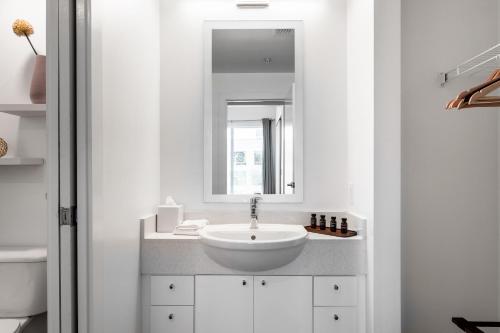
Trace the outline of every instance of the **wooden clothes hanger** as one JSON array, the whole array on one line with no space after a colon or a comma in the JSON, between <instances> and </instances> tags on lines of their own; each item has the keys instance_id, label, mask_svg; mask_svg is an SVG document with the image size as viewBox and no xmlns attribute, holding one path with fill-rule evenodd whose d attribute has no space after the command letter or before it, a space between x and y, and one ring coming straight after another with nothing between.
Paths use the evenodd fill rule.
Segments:
<instances>
[{"instance_id":1,"label":"wooden clothes hanger","mask_svg":"<svg viewBox=\"0 0 500 333\"><path fill-rule=\"evenodd\" d=\"M487 95L496 90L500 88L500 81L497 81L480 90L475 93L471 96L469 100L469 104L471 104L477 102L482 98L486 98L490 100L495 99L500 102L500 96L487 96Z\"/></svg>"},{"instance_id":2,"label":"wooden clothes hanger","mask_svg":"<svg viewBox=\"0 0 500 333\"><path fill-rule=\"evenodd\" d=\"M482 84L472 88L466 91L461 92L456 98L448 103L446 108L448 109L457 108L460 106L464 106L464 102L468 102L468 99L476 92L491 84L491 82L497 80L495 79L500 79L500 69L498 69L493 72L490 75L488 79L485 83Z\"/></svg>"},{"instance_id":3,"label":"wooden clothes hanger","mask_svg":"<svg viewBox=\"0 0 500 333\"><path fill-rule=\"evenodd\" d=\"M447 109L456 108L460 105L460 103L469 98L472 94L488 85L493 80L495 80L496 76L496 75L500 73L500 70L496 70L495 72L491 74L487 82L484 83L478 86L472 88L466 91L461 92L457 97L448 103L447 108Z\"/></svg>"},{"instance_id":4,"label":"wooden clothes hanger","mask_svg":"<svg viewBox=\"0 0 500 333\"><path fill-rule=\"evenodd\" d=\"M461 92L458 96L447 104L446 109L453 109L455 108L460 109L476 107L495 107L499 106L500 102L500 96L485 96L487 95L495 90L500 88L500 68L491 73L486 82L482 84L472 88L466 91Z\"/></svg>"}]
</instances>

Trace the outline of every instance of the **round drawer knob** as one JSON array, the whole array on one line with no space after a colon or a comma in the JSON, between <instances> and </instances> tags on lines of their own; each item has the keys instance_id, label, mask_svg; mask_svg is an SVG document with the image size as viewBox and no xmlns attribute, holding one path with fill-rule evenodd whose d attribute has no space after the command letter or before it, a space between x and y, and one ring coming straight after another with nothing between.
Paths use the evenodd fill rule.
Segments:
<instances>
[{"instance_id":1,"label":"round drawer knob","mask_svg":"<svg viewBox=\"0 0 500 333\"><path fill-rule=\"evenodd\" d=\"M170 290L172 290L176 287L175 286L174 284L170 284L169 287Z\"/></svg>"},{"instance_id":2,"label":"round drawer knob","mask_svg":"<svg viewBox=\"0 0 500 333\"><path fill-rule=\"evenodd\" d=\"M336 284L334 286L334 290L337 291L341 290L340 289L340 286Z\"/></svg>"},{"instance_id":3,"label":"round drawer knob","mask_svg":"<svg viewBox=\"0 0 500 333\"><path fill-rule=\"evenodd\" d=\"M335 321L338 321L340 319L338 315L336 313L333 317Z\"/></svg>"},{"instance_id":4,"label":"round drawer knob","mask_svg":"<svg viewBox=\"0 0 500 333\"><path fill-rule=\"evenodd\" d=\"M246 280L243 280L242 283L243 286L246 286L247 284Z\"/></svg>"},{"instance_id":5,"label":"round drawer knob","mask_svg":"<svg viewBox=\"0 0 500 333\"><path fill-rule=\"evenodd\" d=\"M171 320L175 319L174 318L174 314L170 313L172 314L169 314L168 318Z\"/></svg>"},{"instance_id":6,"label":"round drawer knob","mask_svg":"<svg viewBox=\"0 0 500 333\"><path fill-rule=\"evenodd\" d=\"M264 280L262 280L261 283L262 286L265 286L266 285L266 281Z\"/></svg>"}]
</instances>

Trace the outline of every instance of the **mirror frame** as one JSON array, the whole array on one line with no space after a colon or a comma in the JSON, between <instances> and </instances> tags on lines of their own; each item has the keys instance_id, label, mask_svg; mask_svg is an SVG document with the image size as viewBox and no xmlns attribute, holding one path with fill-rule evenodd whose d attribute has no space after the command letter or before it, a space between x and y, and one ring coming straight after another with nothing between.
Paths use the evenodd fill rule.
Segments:
<instances>
[{"instance_id":1,"label":"mirror frame","mask_svg":"<svg viewBox=\"0 0 500 333\"><path fill-rule=\"evenodd\" d=\"M252 195L230 194L213 194L212 163L212 116L213 112L212 89L212 31L220 29L295 29L295 78L294 101L294 168L296 188L294 194L262 194L263 203L298 203L303 202L304 185L303 176L303 87L304 81L303 60L304 56L303 49L304 38L303 31L303 21L297 20L267 20L263 21L249 20L236 21L232 20L218 21L204 21L204 113L204 202L233 203L248 203Z\"/></svg>"}]
</instances>

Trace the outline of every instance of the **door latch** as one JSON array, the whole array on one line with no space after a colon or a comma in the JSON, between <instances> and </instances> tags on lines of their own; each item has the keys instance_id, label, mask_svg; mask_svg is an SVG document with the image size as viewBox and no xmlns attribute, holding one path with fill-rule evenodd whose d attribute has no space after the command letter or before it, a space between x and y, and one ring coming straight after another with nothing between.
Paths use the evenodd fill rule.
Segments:
<instances>
[{"instance_id":1,"label":"door latch","mask_svg":"<svg viewBox=\"0 0 500 333\"><path fill-rule=\"evenodd\" d=\"M61 226L65 225L70 226L74 226L77 224L76 213L76 206L73 206L69 208L65 207L60 207L59 210L59 223Z\"/></svg>"}]
</instances>

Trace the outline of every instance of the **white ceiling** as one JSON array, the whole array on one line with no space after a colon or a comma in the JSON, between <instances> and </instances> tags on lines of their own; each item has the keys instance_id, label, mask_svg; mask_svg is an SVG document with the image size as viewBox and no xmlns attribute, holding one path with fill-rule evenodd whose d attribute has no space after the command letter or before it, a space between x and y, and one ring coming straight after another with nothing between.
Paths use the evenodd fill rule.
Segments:
<instances>
[{"instance_id":1,"label":"white ceiling","mask_svg":"<svg viewBox=\"0 0 500 333\"><path fill-rule=\"evenodd\" d=\"M212 69L214 73L293 73L295 60L294 53L294 31L280 31L273 29L221 29L213 31L212 42ZM265 58L272 58L271 63L267 64Z\"/></svg>"},{"instance_id":2,"label":"white ceiling","mask_svg":"<svg viewBox=\"0 0 500 333\"><path fill-rule=\"evenodd\" d=\"M227 108L227 121L240 121L257 120L261 120L265 118L274 119L276 118L277 109L277 105L263 105L243 106L239 106L229 105Z\"/></svg>"}]
</instances>

